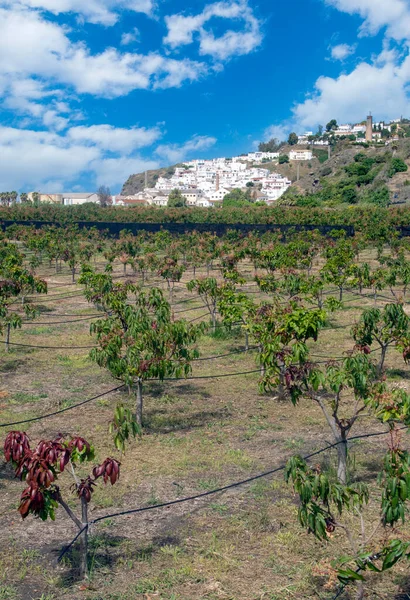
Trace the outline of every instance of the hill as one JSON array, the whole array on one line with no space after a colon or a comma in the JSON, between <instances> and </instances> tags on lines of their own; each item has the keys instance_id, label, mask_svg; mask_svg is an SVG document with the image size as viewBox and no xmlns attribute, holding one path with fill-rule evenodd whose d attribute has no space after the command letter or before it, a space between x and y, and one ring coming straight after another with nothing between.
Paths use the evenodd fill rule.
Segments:
<instances>
[{"instance_id":1,"label":"hill","mask_svg":"<svg viewBox=\"0 0 410 600\"><path fill-rule=\"evenodd\" d=\"M331 157L323 163L312 165L312 169L302 175L299 181L295 182L280 200L280 204L304 204L332 206L342 203L347 204L366 203L384 205L389 203L400 204L410 202L410 183L408 169L410 165L410 139L403 139L386 146L377 147L364 145L352 145L346 142L340 142L333 148Z\"/></svg>"},{"instance_id":2,"label":"hill","mask_svg":"<svg viewBox=\"0 0 410 600\"><path fill-rule=\"evenodd\" d=\"M146 187L145 182L145 172L141 173L131 175L124 184L121 191L121 195L131 195L136 194L141 191ZM175 165L166 167L155 170L147 171L147 187L151 188L154 187L159 177L169 178L174 174L175 168L180 165Z\"/></svg>"},{"instance_id":3,"label":"hill","mask_svg":"<svg viewBox=\"0 0 410 600\"><path fill-rule=\"evenodd\" d=\"M386 205L390 202L396 204L410 203L410 176L407 171L410 164L410 139L405 138L386 146L377 147L364 144L352 144L347 141L339 141L332 149L332 153L329 159L327 148L313 148L314 156L312 160L280 164L269 162L258 165L248 162L248 166L260 166L287 177L293 184L279 202L281 204L318 205L333 206L340 204L373 204ZM122 187L121 195L131 195L143 190L146 184L145 172L131 175ZM159 177L170 178L179 164L147 172L147 187L154 187ZM280 151L286 155L292 147L284 146Z\"/></svg>"}]
</instances>

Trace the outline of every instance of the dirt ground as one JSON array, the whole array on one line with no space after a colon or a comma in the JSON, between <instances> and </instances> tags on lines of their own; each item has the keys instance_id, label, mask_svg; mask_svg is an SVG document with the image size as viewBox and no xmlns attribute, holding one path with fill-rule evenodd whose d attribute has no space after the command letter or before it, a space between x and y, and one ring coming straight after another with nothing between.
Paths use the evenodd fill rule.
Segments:
<instances>
[{"instance_id":1,"label":"dirt ground","mask_svg":"<svg viewBox=\"0 0 410 600\"><path fill-rule=\"evenodd\" d=\"M205 498L158 509L155 505L205 492L283 465L294 454L308 454L331 443L331 434L317 405L302 400L297 407L258 391L259 373L223 376L257 370L254 351L244 353L244 332L220 330L217 336L206 334L198 344L202 358L239 351L231 356L195 362L191 380L145 383L145 428L142 440L129 443L123 456L116 451L107 428L118 400L133 407L134 401L123 389L64 413L25 425L3 428L3 434L12 429L24 429L34 442L64 433L82 435L95 445L97 464L108 455L121 460L121 477L114 487L99 482L91 504L91 519L138 507L151 506L151 511L105 519L91 528L90 579L85 583L78 580L75 548L57 565L58 554L76 533L75 527L60 507L55 522L45 522L29 517L23 522L17 511L23 484L14 478L12 469L0 458L0 600L192 600L196 599L249 600L333 599L338 589L330 559L351 552L343 532L332 533L324 545L301 528L297 520L298 501L281 472ZM0 423L28 419L68 407L120 385L107 372L94 364L87 355L94 342L88 331L97 309L85 301L77 284L72 285L67 268L57 274L43 266L49 287L48 296L41 299L41 315L12 334L10 342L39 347L11 346L9 353L0 348ZM365 306L374 306L374 299L346 291L343 309L334 313L311 351L318 360L339 357L353 345L348 332ZM378 513L376 475L387 443L384 436L353 442L350 452L352 477L369 482L375 488L365 514L366 527L372 528ZM366 586L366 598L397 600L410 599L409 565L401 563L385 575L369 574ZM188 293L184 284L191 278L185 272L184 281L175 287L174 310L189 319L209 319L198 298ZM397 350L390 349L387 358L388 378L408 390L410 373ZM374 417L365 416L354 425L351 435L383 430ZM76 500L70 491L70 474L61 475L61 487L73 510L79 512ZM326 469L334 469L336 456L331 450L314 459ZM241 265L249 280L248 291L253 291L250 266ZM398 526L395 534L410 537L410 529ZM354 586L339 598L355 598ZM352 516L351 528L358 534L360 526ZM90 465L82 465L79 475L90 473ZM380 307L388 298L378 298ZM381 530L374 542L381 541ZM116 275L123 274L119 264Z\"/></svg>"}]
</instances>

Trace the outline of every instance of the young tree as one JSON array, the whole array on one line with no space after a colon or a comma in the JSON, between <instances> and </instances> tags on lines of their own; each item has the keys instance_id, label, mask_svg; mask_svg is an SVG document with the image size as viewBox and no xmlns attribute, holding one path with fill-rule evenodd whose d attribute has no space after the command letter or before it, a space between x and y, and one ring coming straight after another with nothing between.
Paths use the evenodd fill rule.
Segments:
<instances>
[{"instance_id":1,"label":"young tree","mask_svg":"<svg viewBox=\"0 0 410 600\"><path fill-rule=\"evenodd\" d=\"M0 334L6 329L6 343L5 348L8 352L9 346L11 329L21 328L23 315L29 318L34 318L37 313L35 304L26 298L28 294L47 292L47 285L45 281L35 275L24 266L24 258L15 245L4 242L0 249ZM22 307L20 312L16 307L16 303L19 299Z\"/></svg>"},{"instance_id":2,"label":"young tree","mask_svg":"<svg viewBox=\"0 0 410 600\"><path fill-rule=\"evenodd\" d=\"M380 263L388 268L385 274L385 279L386 283L389 287L392 294L398 302L402 301L405 299L408 287L410 283L410 262L406 258L404 253L401 249L396 257L380 257ZM397 293L395 288L401 285L401 295Z\"/></svg>"},{"instance_id":3,"label":"young tree","mask_svg":"<svg viewBox=\"0 0 410 600\"><path fill-rule=\"evenodd\" d=\"M326 262L321 271L321 273L326 281L337 286L339 290L339 301L342 302L343 298L343 292L348 282L354 275L354 265L353 263L355 254L352 246L349 241L342 239L337 242L334 246L330 246L326 251Z\"/></svg>"},{"instance_id":4,"label":"young tree","mask_svg":"<svg viewBox=\"0 0 410 600\"><path fill-rule=\"evenodd\" d=\"M295 302L284 305L276 301L272 304L264 304L258 308L248 327L251 334L258 344L260 351L257 359L261 367L262 380L260 386L263 390L277 389L280 397L284 395L286 365L293 362L303 363L307 360L308 350L306 343L309 338L316 341L321 327L325 324L326 315L324 311L307 309Z\"/></svg>"},{"instance_id":5,"label":"young tree","mask_svg":"<svg viewBox=\"0 0 410 600\"><path fill-rule=\"evenodd\" d=\"M370 347L376 341L381 351L381 355L378 367L378 374L382 374L388 348L392 345L400 346L399 348L407 347L406 339L409 337L410 321L401 304L387 304L382 310L377 308L366 309L362 314L358 323L352 328L352 335L356 343L360 347Z\"/></svg>"},{"instance_id":6,"label":"young tree","mask_svg":"<svg viewBox=\"0 0 410 600\"><path fill-rule=\"evenodd\" d=\"M99 202L101 207L106 207L112 204L112 197L110 189L108 186L106 186L102 185L98 188L97 193L99 200Z\"/></svg>"},{"instance_id":7,"label":"young tree","mask_svg":"<svg viewBox=\"0 0 410 600\"><path fill-rule=\"evenodd\" d=\"M184 320L173 320L170 305L165 299L161 290L153 288L146 293L130 282L119 284L113 282L109 274L97 274L91 268L83 269L80 280L85 286L85 295L88 300L102 305L108 313L107 317L96 321L90 326L91 333L96 335L98 347L91 350L90 356L99 366L107 368L114 377L124 382L131 389L136 389L136 420L138 425L142 427L143 415L143 382L154 378L162 381L167 377L186 377L191 373L191 361L199 356L198 351L193 347L203 329L203 326L189 324Z\"/></svg>"},{"instance_id":8,"label":"young tree","mask_svg":"<svg viewBox=\"0 0 410 600\"><path fill-rule=\"evenodd\" d=\"M169 194L167 206L171 208L181 208L186 206L186 200L179 189L175 188L176 189L171 190L170 194Z\"/></svg>"},{"instance_id":9,"label":"young tree","mask_svg":"<svg viewBox=\"0 0 410 600\"><path fill-rule=\"evenodd\" d=\"M77 466L83 462L94 460L94 448L82 437L64 437L60 435L52 440L41 440L34 449L31 449L29 439L25 432L17 431L10 431L7 436L4 445L4 452L5 460L13 465L16 477L27 482L27 486L21 495L19 511L24 520L30 513L45 521L49 518L54 521L56 508L60 505L82 533L81 538L81 555L80 572L82 576L87 576L88 570L87 558L88 542L88 508L97 479L102 478L105 484L109 481L113 485L117 482L120 472L120 463L112 458L106 458L102 464L94 467L91 475L80 479L76 473ZM81 518L76 515L63 497L60 487L57 483L60 476L69 466L74 482L73 487L81 507Z\"/></svg>"},{"instance_id":10,"label":"young tree","mask_svg":"<svg viewBox=\"0 0 410 600\"><path fill-rule=\"evenodd\" d=\"M222 207L236 207L247 206L250 204L250 200L249 195L245 192L238 188L236 188L224 196L222 203Z\"/></svg>"},{"instance_id":11,"label":"young tree","mask_svg":"<svg viewBox=\"0 0 410 600\"><path fill-rule=\"evenodd\" d=\"M213 331L215 334L216 328L216 324L217 304L220 292L220 288L216 279L207 277L207 278L201 277L203 278L194 279L187 283L187 289L190 291L196 291L208 309L212 322Z\"/></svg>"},{"instance_id":12,"label":"young tree","mask_svg":"<svg viewBox=\"0 0 410 600\"><path fill-rule=\"evenodd\" d=\"M175 284L180 281L183 274L185 270L185 266L181 264L178 264L177 260L166 256L160 265L159 264L158 275L166 280L169 294L169 299L171 303L173 299L173 292Z\"/></svg>"},{"instance_id":13,"label":"young tree","mask_svg":"<svg viewBox=\"0 0 410 600\"><path fill-rule=\"evenodd\" d=\"M338 129L338 125L336 119L333 119L329 121L326 126L326 130L327 132L331 132L337 129Z\"/></svg>"},{"instance_id":14,"label":"young tree","mask_svg":"<svg viewBox=\"0 0 410 600\"><path fill-rule=\"evenodd\" d=\"M378 477L379 489L361 482L345 484L334 482L331 477L318 467L312 468L298 455L289 460L286 468L285 479L292 482L295 492L299 495L300 503L298 513L300 524L320 540L327 541L330 534L339 531L345 533L353 556L343 557L337 560L340 566L337 572L338 577L343 586L353 583L357 585L356 600L362 600L365 594L363 573L368 569L381 574L401 560L410 560L410 542L392 536L400 535L399 522L404 523L408 511L406 505L410 496L410 454L403 447L397 421L410 425L410 398L404 390L388 391L382 383L378 393L373 396L372 406L381 422L389 424L388 450L382 462L382 469ZM366 508L372 495L377 495L374 499L381 505L374 523L374 508L370 512L370 518L366 519ZM375 545L375 535L382 527L381 547Z\"/></svg>"},{"instance_id":15,"label":"young tree","mask_svg":"<svg viewBox=\"0 0 410 600\"><path fill-rule=\"evenodd\" d=\"M221 287L217 302L219 312L225 325L231 327L235 324L240 323L245 332L245 350L249 351L249 336L248 327L251 320L254 317L257 307L247 294L236 290L232 284L228 284Z\"/></svg>"},{"instance_id":16,"label":"young tree","mask_svg":"<svg viewBox=\"0 0 410 600\"><path fill-rule=\"evenodd\" d=\"M298 136L295 132L291 132L288 138L288 144L292 146L298 144Z\"/></svg>"}]
</instances>

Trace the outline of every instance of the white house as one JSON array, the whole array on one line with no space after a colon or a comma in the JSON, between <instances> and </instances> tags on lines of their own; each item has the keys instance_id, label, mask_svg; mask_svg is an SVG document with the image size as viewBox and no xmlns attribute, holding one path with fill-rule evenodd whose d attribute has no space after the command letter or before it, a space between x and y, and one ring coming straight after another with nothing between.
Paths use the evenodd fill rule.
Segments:
<instances>
[{"instance_id":1,"label":"white house","mask_svg":"<svg viewBox=\"0 0 410 600\"><path fill-rule=\"evenodd\" d=\"M364 124L357 124L353 126L352 131L353 134L364 133L366 133L366 125Z\"/></svg>"},{"instance_id":2,"label":"white house","mask_svg":"<svg viewBox=\"0 0 410 600\"><path fill-rule=\"evenodd\" d=\"M42 203L48 203L68 205L78 205L83 204L89 202L98 203L99 199L98 194L94 192L63 192L61 193L38 193L39 201ZM35 192L30 192L27 197L31 200L33 200L33 196Z\"/></svg>"},{"instance_id":3,"label":"white house","mask_svg":"<svg viewBox=\"0 0 410 600\"><path fill-rule=\"evenodd\" d=\"M67 193L62 193L62 203L65 205L79 205L90 202L94 203L98 203L99 199L98 194L92 192L90 193L85 192L81 193L73 193L69 192Z\"/></svg>"},{"instance_id":4,"label":"white house","mask_svg":"<svg viewBox=\"0 0 410 600\"><path fill-rule=\"evenodd\" d=\"M230 192L230 190L225 188L220 188L219 190L215 190L207 194L207 199L212 202L221 202L225 196L226 195Z\"/></svg>"},{"instance_id":5,"label":"white house","mask_svg":"<svg viewBox=\"0 0 410 600\"><path fill-rule=\"evenodd\" d=\"M313 156L313 152L310 150L300 150L294 149L289 152L289 158L292 162L294 160L305 161L312 160Z\"/></svg>"}]
</instances>

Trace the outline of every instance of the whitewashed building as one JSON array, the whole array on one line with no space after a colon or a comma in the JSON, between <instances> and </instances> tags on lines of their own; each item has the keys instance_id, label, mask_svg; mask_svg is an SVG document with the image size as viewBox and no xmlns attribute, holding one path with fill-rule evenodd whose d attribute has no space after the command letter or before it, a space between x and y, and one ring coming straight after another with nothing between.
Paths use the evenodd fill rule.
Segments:
<instances>
[{"instance_id":1,"label":"whitewashed building","mask_svg":"<svg viewBox=\"0 0 410 600\"><path fill-rule=\"evenodd\" d=\"M311 150L303 149L294 149L289 152L289 159L292 161L308 161L313 159L313 153Z\"/></svg>"}]
</instances>

